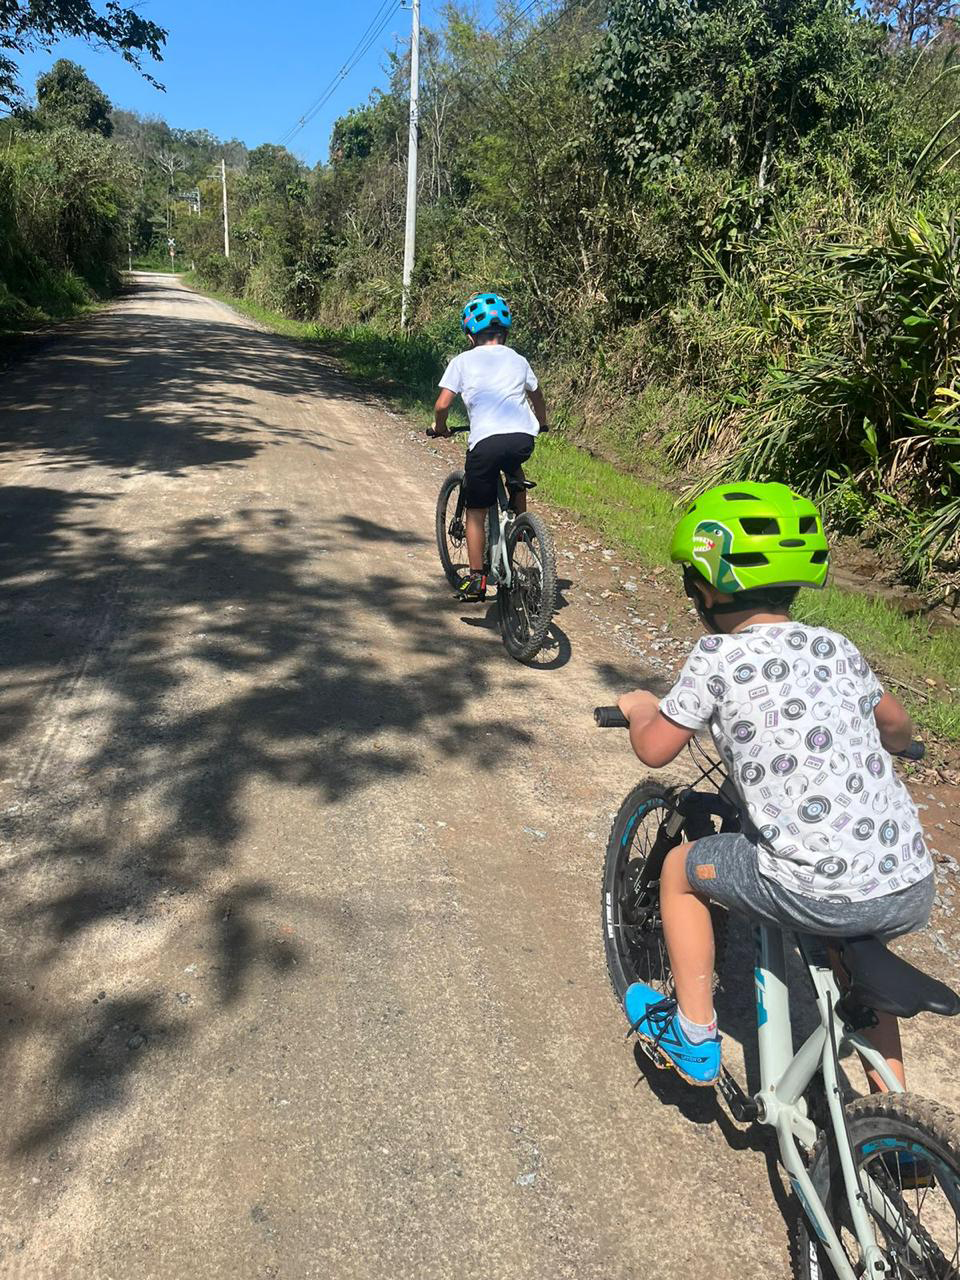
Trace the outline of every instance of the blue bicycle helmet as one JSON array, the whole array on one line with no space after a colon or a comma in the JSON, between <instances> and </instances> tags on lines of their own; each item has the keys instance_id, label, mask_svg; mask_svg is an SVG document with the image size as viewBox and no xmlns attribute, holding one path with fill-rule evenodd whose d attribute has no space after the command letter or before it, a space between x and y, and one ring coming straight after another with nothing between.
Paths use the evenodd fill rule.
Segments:
<instances>
[{"instance_id":1,"label":"blue bicycle helmet","mask_svg":"<svg viewBox=\"0 0 960 1280\"><path fill-rule=\"evenodd\" d=\"M496 323L508 330L513 322L509 306L502 297L494 293L479 293L470 298L462 311L461 325L465 333L476 335L484 331L492 324Z\"/></svg>"}]
</instances>

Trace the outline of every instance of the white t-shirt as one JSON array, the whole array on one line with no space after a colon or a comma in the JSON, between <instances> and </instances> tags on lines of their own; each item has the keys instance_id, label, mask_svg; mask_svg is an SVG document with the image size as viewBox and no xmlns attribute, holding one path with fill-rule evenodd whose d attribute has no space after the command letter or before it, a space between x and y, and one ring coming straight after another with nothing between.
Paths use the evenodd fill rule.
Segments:
<instances>
[{"instance_id":1,"label":"white t-shirt","mask_svg":"<svg viewBox=\"0 0 960 1280\"><path fill-rule=\"evenodd\" d=\"M519 432L538 435L539 426L525 393L538 389L538 381L527 360L513 349L499 343L494 342L473 348L453 357L439 382L439 386L462 396L470 421L468 449L489 436Z\"/></svg>"},{"instance_id":2,"label":"white t-shirt","mask_svg":"<svg viewBox=\"0 0 960 1280\"><path fill-rule=\"evenodd\" d=\"M826 629L792 623L758 624L736 633L703 636L660 706L663 714L682 727L697 730L710 728L755 829L760 873L797 893L831 901L862 901L887 895L925 879L933 870L915 806L881 743L873 712L884 691L866 661L849 639Z\"/></svg>"}]
</instances>

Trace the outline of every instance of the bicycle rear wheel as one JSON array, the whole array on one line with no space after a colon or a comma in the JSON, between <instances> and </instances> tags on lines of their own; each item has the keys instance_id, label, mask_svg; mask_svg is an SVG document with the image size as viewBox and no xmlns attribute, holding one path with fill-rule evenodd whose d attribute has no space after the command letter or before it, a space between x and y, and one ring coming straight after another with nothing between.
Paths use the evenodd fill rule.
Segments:
<instances>
[{"instance_id":1,"label":"bicycle rear wheel","mask_svg":"<svg viewBox=\"0 0 960 1280\"><path fill-rule=\"evenodd\" d=\"M469 568L466 545L465 512L462 501L462 490L464 478L464 470L457 470L449 474L442 485L438 496L436 512L436 534L440 561L450 586L457 587L465 571Z\"/></svg>"},{"instance_id":2,"label":"bicycle rear wheel","mask_svg":"<svg viewBox=\"0 0 960 1280\"><path fill-rule=\"evenodd\" d=\"M502 639L509 654L519 662L530 661L543 646L556 606L557 578L555 554L552 537L543 521L536 515L525 513L518 516L508 531L506 551L511 565L511 582L509 588L501 584L496 589Z\"/></svg>"},{"instance_id":3,"label":"bicycle rear wheel","mask_svg":"<svg viewBox=\"0 0 960 1280\"><path fill-rule=\"evenodd\" d=\"M846 1107L847 1126L857 1167L875 1184L876 1192L867 1184L866 1201L881 1247L885 1248L896 1280L957 1280L960 1275L960 1119L946 1107L908 1094L887 1093L860 1098ZM854 1271L859 1275L863 1266L858 1243L849 1225L849 1212L835 1144L822 1137L811 1157L810 1176L831 1217ZM794 1275L799 1280L835 1280L835 1275L803 1211L799 1209L792 1245ZM875 1202L879 1191L883 1204Z\"/></svg>"}]
</instances>

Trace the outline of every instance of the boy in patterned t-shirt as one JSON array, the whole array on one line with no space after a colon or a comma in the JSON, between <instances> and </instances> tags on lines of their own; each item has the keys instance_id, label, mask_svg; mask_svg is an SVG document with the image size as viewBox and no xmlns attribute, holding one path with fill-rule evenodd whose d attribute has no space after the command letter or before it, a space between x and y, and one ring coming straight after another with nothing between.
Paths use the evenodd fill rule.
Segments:
<instances>
[{"instance_id":1,"label":"boy in patterned t-shirt","mask_svg":"<svg viewBox=\"0 0 960 1280\"><path fill-rule=\"evenodd\" d=\"M685 587L707 629L663 701L644 691L624 695L618 704L629 720L631 743L640 760L656 768L672 761L696 732L710 730L739 794L744 818L742 833L714 834L670 851L660 878L661 916L676 989L675 1004L647 984L635 983L626 991L625 1010L643 1038L656 1041L682 1075L694 1084L713 1085L720 1071L720 1047L712 995L714 947L709 899L784 928L831 938L871 934L887 940L926 925L933 903L933 868L914 806L889 757L910 744L913 725L899 701L884 691L856 647L840 634L790 621L789 611L799 586L823 586L827 570L827 546L817 508L781 484L746 484L713 488L693 504L675 532L670 558L684 565ZM867 1033L902 1082L903 1070L897 1019L879 1012L877 1026Z\"/></svg>"}]
</instances>

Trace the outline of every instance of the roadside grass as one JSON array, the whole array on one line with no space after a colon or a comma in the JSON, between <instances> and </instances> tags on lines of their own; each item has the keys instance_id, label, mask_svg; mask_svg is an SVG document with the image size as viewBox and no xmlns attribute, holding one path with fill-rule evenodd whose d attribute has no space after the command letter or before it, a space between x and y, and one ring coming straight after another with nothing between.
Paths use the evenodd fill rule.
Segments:
<instances>
[{"instance_id":1,"label":"roadside grass","mask_svg":"<svg viewBox=\"0 0 960 1280\"><path fill-rule=\"evenodd\" d=\"M95 308L99 301L90 286L71 271L41 267L21 289L11 289L6 282L0 281L0 337L8 338L42 329L54 323L73 318Z\"/></svg>"},{"instance_id":2,"label":"roadside grass","mask_svg":"<svg viewBox=\"0 0 960 1280\"><path fill-rule=\"evenodd\" d=\"M824 592L801 592L796 613L798 620L827 627L847 635L888 679L922 729L945 741L960 742L960 628L932 626L921 618L909 616L882 599L829 586ZM528 470L544 500L593 528L614 546L626 551L647 571L664 568L677 512L676 496L619 469L559 436L541 436ZM315 345L335 357L351 375L369 383L422 426L428 424L438 375L440 354L432 344L400 337L387 337L361 325L338 332L284 317L249 302L209 291L188 275L186 281L276 332ZM682 600L677 581L667 573L659 580L666 610L677 611ZM928 677L947 688L927 686Z\"/></svg>"}]
</instances>

